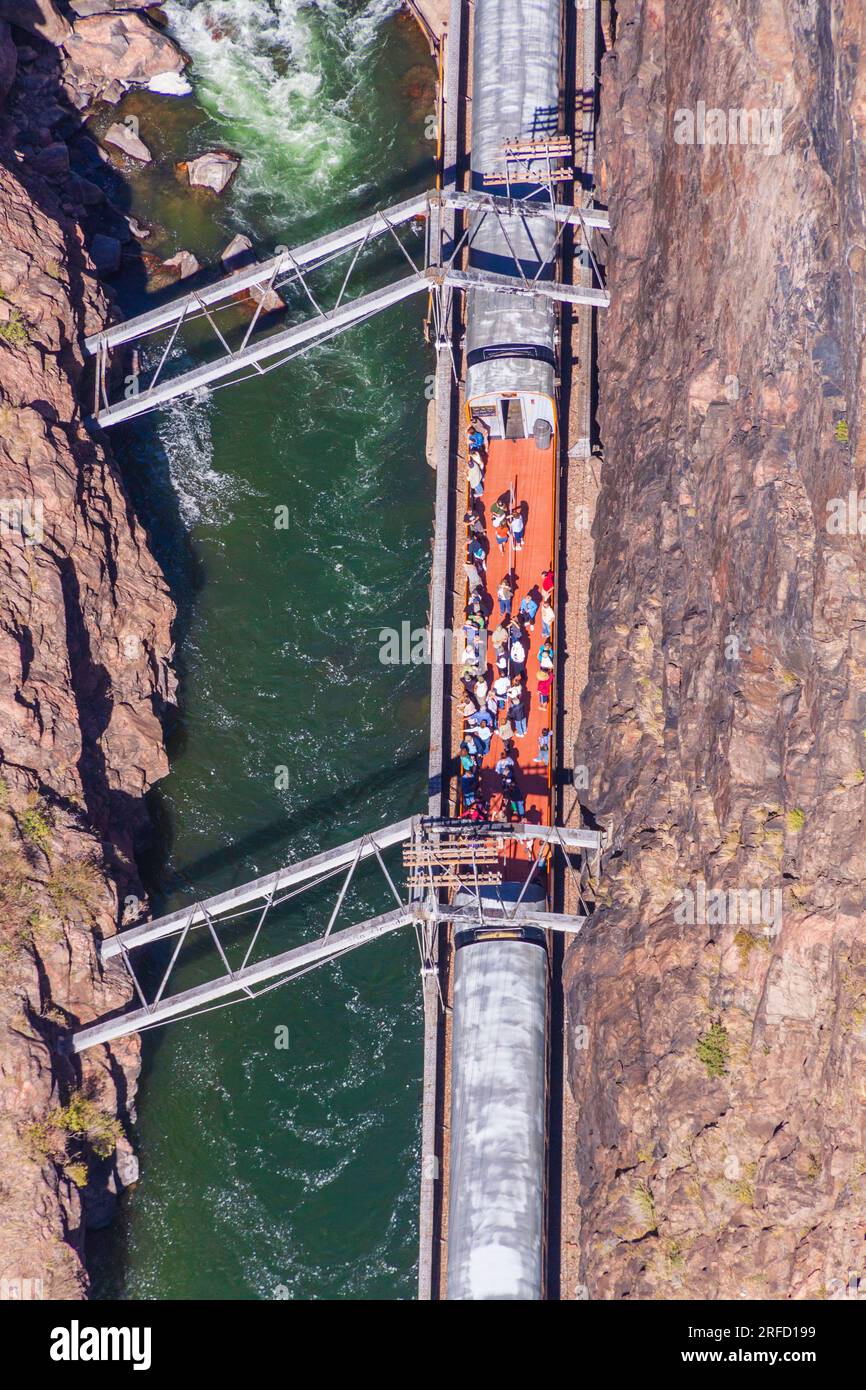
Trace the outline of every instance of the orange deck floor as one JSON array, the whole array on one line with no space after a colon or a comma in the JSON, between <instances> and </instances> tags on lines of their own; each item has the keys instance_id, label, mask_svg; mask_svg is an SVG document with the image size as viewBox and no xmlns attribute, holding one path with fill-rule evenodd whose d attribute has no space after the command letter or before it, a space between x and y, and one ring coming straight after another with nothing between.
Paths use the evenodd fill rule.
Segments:
<instances>
[{"instance_id":1,"label":"orange deck floor","mask_svg":"<svg viewBox=\"0 0 866 1390\"><path fill-rule=\"evenodd\" d=\"M527 823L544 824L550 823L550 767L536 761L540 734L551 725L554 691L549 704L542 709L537 695L538 650L543 640L540 615L542 574L554 566L555 506L555 443L545 450L538 449L533 440L492 440L487 449L483 496L481 500L488 544L484 589L489 634L500 620L497 587L506 574L510 575L515 592L511 612L516 617L522 598L530 592L539 604L532 633L526 632L525 692L524 701L528 719L527 734L512 741L516 780L525 800ZM491 515L492 503L501 498L508 505L512 496L516 505L522 505L525 522L524 546L517 552L510 539L502 552L497 545ZM505 745L495 732L481 772L480 789L494 816L500 815L500 783L494 767ZM487 680L491 684L498 672L495 666L493 644L488 636L487 657ZM512 858L526 862L527 855L523 845L514 845ZM556 623L550 638L556 648Z\"/></svg>"}]
</instances>

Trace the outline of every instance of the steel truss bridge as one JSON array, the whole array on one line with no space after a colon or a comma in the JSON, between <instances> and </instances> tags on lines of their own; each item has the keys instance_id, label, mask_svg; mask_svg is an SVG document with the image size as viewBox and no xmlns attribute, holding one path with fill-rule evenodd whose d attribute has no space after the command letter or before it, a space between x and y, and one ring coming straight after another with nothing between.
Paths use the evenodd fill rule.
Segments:
<instances>
[{"instance_id":1,"label":"steel truss bridge","mask_svg":"<svg viewBox=\"0 0 866 1390\"><path fill-rule=\"evenodd\" d=\"M411 925L415 928L423 976L437 976L438 928L443 923L465 926L531 925L572 934L581 931L587 916L552 913L523 902L528 887L557 850L562 853L567 873L573 875L579 891L587 856L600 856L603 835L590 829L501 822L472 823L459 820L416 816L368 833L338 847L281 867L273 872L146 923L130 927L100 943L103 965L129 974L139 1007L101 1019L72 1035L76 1053L173 1020L184 1019L267 992L355 949ZM256 949L270 911L329 880L342 879L323 934L275 955L256 959ZM375 861L395 902L392 910L344 927L338 925L351 884L361 863ZM211 940L223 972L204 983L171 994L169 986L184 945L193 933ZM484 888L501 881L506 847L518 840L530 854L531 865L517 902L505 904L483 893ZM136 965L137 953L145 947L173 937L174 947L159 981L148 996ZM228 936L240 922L253 929L240 964L229 965ZM405 887L400 891L383 855L399 843L403 848ZM460 906L444 902L445 890L460 892Z\"/></svg>"},{"instance_id":2,"label":"steel truss bridge","mask_svg":"<svg viewBox=\"0 0 866 1390\"><path fill-rule=\"evenodd\" d=\"M104 428L141 416L181 396L232 384L268 372L404 299L423 293L430 297L436 350L452 351L447 330L453 293L481 288L509 295L540 296L567 303L606 309L609 300L591 244L593 230L609 228L608 212L591 207L556 203L549 187L547 201L540 201L536 192L523 200L486 192L465 192L451 188L424 192L305 244L280 248L272 258L245 267L86 339L85 350L95 358L94 406L89 423ZM536 219L554 220L559 226L550 253L530 279L514 255L515 275L459 267L459 261L487 219L494 218L503 226L504 217L520 217L528 231ZM384 238L397 244L410 272L375 290L348 299L346 295L365 249ZM565 285L541 276L552 271L562 240L569 227L578 238L592 267L593 285ZM218 355L195 368L168 374L180 357L184 331L196 322L212 332ZM155 348L147 371L126 376L122 397L112 400L113 352L122 348L137 355L144 346ZM307 317L276 331L264 305L294 288L301 289ZM326 306L324 292L314 284L314 273L346 255L351 257L333 302ZM252 295L258 301L252 317L240 335L218 317ZM408 233L422 219L425 225L424 256L416 260ZM461 236L453 236L454 213L472 213Z\"/></svg>"}]
</instances>

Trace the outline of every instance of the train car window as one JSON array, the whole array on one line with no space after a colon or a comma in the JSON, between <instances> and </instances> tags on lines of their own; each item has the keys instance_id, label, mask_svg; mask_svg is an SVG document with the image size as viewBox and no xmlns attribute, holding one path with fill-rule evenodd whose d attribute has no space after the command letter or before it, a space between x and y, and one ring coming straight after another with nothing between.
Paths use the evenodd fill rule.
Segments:
<instances>
[{"instance_id":1,"label":"train car window","mask_svg":"<svg viewBox=\"0 0 866 1390\"><path fill-rule=\"evenodd\" d=\"M495 361L500 359L513 358L541 361L555 367L555 355L551 349L543 346L528 344L502 344L493 346L487 346L470 351L467 356L467 364L471 367L483 362Z\"/></svg>"}]
</instances>

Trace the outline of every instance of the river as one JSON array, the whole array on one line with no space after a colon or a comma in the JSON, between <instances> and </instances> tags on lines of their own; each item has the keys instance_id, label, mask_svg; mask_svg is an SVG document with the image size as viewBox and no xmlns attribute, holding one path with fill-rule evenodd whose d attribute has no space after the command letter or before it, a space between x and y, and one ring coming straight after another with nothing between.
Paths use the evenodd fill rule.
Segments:
<instances>
[{"instance_id":1,"label":"river","mask_svg":"<svg viewBox=\"0 0 866 1390\"><path fill-rule=\"evenodd\" d=\"M425 378L433 366L421 335L422 306L412 301L265 377L120 427L113 438L129 488L177 600L181 715L171 737L172 772L150 798L157 834L143 867L156 912L167 911L422 808L426 786L428 669L380 663L380 629L426 621L434 483L424 460ZM415 1279L422 1018L415 941L408 935L384 940L269 994L146 1034L135 1136L142 1180L122 1201L117 1221L90 1241L95 1296L134 1299L387 1299L412 1297ZM302 3L290 0L176 0L166 6L173 32L193 59L194 96L179 100L131 93L119 113L136 115L156 163L129 176L130 210L159 229L144 246L162 257L182 247L211 263L236 231L246 231L259 253L309 238L426 186L432 175L433 66L419 33L390 3ZM241 170L225 197L192 193L174 173L174 162L218 145L242 154ZM334 884L277 913L265 932L264 951L279 951L319 932L336 891ZM350 921L388 907L388 897L367 872L349 897ZM190 947L172 984L182 988L215 972L214 953ZM147 302L143 284L132 275L117 288L128 313Z\"/></svg>"}]
</instances>

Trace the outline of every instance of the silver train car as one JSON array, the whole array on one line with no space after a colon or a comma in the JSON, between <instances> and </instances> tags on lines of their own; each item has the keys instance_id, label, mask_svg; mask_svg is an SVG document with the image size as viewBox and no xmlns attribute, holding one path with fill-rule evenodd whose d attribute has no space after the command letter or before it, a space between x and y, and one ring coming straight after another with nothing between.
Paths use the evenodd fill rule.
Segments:
<instances>
[{"instance_id":1,"label":"silver train car","mask_svg":"<svg viewBox=\"0 0 866 1390\"><path fill-rule=\"evenodd\" d=\"M546 1137L548 1050L549 964L545 933L536 928L502 927L464 930L456 933L452 1029L450 1148L446 1299L540 1301L545 1285ZM482 896L514 902L522 884L507 883L482 889ZM524 903L545 903L545 888L533 882L524 896ZM460 892L457 901L471 896Z\"/></svg>"},{"instance_id":2,"label":"silver train car","mask_svg":"<svg viewBox=\"0 0 866 1390\"><path fill-rule=\"evenodd\" d=\"M535 200L550 195L531 179L535 166L509 164L509 184L487 184L484 175L505 176L505 148L516 141L545 140L557 134L559 122L561 32L560 0L475 0L471 169L473 190ZM466 345L467 357L466 399L468 412L484 417L493 438L533 438L546 449L555 430L555 310L552 301L475 289L468 296ZM470 227L469 262L475 268L518 278L517 259L526 278L553 279L552 255L556 237L555 223L546 219L488 214L476 214Z\"/></svg>"}]
</instances>

